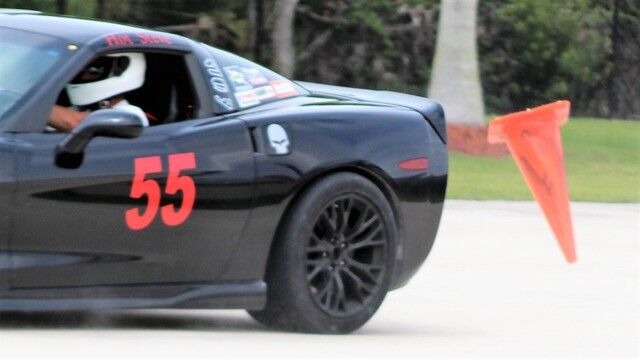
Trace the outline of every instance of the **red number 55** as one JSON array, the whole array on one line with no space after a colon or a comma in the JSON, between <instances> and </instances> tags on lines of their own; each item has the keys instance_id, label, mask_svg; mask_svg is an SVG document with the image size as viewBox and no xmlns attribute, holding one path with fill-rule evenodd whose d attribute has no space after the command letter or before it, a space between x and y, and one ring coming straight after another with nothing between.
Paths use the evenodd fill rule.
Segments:
<instances>
[{"instance_id":1,"label":"red number 55","mask_svg":"<svg viewBox=\"0 0 640 360\"><path fill-rule=\"evenodd\" d=\"M173 204L165 205L160 208L160 202L162 195L159 183L152 179L145 179L146 175L162 172L162 162L160 156L143 157L134 159L134 175L130 195L131 199L139 199L144 196L148 197L146 209L142 212L140 208L131 208L124 213L127 226L132 230L142 230L150 225L160 209L163 223L168 226L177 226L185 222L189 216L194 206L196 193L195 183L191 177L179 174L181 170L196 169L195 153L189 153L171 154L168 158L169 170L165 190L165 194L174 195L181 191L183 197L181 207L177 210Z\"/></svg>"}]
</instances>

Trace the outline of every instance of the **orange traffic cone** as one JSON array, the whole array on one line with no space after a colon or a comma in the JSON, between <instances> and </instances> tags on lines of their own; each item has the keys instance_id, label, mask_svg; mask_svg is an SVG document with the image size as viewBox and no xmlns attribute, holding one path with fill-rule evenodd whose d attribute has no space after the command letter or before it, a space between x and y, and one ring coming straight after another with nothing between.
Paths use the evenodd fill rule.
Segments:
<instances>
[{"instance_id":1,"label":"orange traffic cone","mask_svg":"<svg viewBox=\"0 0 640 360\"><path fill-rule=\"evenodd\" d=\"M506 143L536 200L540 205L555 235L567 262L572 263L576 261L576 255L568 193L564 169L564 159L559 127L568 121L570 110L570 101L558 101L549 104L495 118L489 125L488 136L488 143Z\"/></svg>"}]
</instances>

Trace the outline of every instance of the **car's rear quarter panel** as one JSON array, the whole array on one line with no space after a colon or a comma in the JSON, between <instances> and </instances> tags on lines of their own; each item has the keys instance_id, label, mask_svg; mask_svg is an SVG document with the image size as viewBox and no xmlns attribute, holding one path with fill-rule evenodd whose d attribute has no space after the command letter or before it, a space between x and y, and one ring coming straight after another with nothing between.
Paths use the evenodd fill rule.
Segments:
<instances>
[{"instance_id":1,"label":"car's rear quarter panel","mask_svg":"<svg viewBox=\"0 0 640 360\"><path fill-rule=\"evenodd\" d=\"M403 108L339 102L289 107L242 115L250 128L255 128L257 177L255 209L225 273L225 279L237 280L261 277L266 265L268 251L280 220L289 206L305 187L327 174L338 171L351 171L360 173L376 183L385 193L394 207L401 231L401 244L394 286L403 285L417 269L430 250L438 227L445 192L447 171L447 154L445 145L421 114ZM261 138L260 128L272 123L282 124L289 134L292 152L286 156L267 156L261 149L265 140ZM399 162L424 156L429 159L429 170L419 172L399 169Z\"/></svg>"}]
</instances>

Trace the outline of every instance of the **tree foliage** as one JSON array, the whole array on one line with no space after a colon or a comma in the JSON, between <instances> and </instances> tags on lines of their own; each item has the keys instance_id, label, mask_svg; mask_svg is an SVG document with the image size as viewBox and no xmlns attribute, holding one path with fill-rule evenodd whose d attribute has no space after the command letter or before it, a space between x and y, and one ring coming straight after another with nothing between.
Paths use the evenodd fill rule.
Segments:
<instances>
[{"instance_id":1,"label":"tree foliage","mask_svg":"<svg viewBox=\"0 0 640 360\"><path fill-rule=\"evenodd\" d=\"M636 0L480 0L478 19L478 40L485 104L489 112L508 112L562 98L573 100L574 113L602 117L640 118L640 3ZM295 78L360 87L393 89L423 95L432 75L431 68L436 41L439 10L439 0L300 0L296 9L294 27L294 42L296 63ZM272 14L277 0L0 0L0 7L28 8L54 13L63 2L66 14L132 23L182 33L249 57L257 57L268 66L273 66ZM257 3L264 8L263 27L257 27L250 19L252 12L254 17ZM174 25L196 24L200 22L211 29L188 31Z\"/></svg>"},{"instance_id":2,"label":"tree foliage","mask_svg":"<svg viewBox=\"0 0 640 360\"><path fill-rule=\"evenodd\" d=\"M484 86L488 106L499 111L507 111L518 105L531 106L561 98L570 98L580 109L590 101L589 90L603 83L612 69L605 63L612 46L606 33L606 11L601 8L592 10L588 0L577 0L570 2L560 2L553 0L520 0L498 1L484 1L483 27L485 32L480 41Z\"/></svg>"}]
</instances>

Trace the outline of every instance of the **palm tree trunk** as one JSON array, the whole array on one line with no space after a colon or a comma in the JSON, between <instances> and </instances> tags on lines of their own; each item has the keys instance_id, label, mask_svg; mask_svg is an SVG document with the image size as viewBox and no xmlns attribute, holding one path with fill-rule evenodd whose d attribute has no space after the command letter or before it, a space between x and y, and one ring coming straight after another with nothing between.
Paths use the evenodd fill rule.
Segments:
<instances>
[{"instance_id":1,"label":"palm tree trunk","mask_svg":"<svg viewBox=\"0 0 640 360\"><path fill-rule=\"evenodd\" d=\"M272 42L273 46L274 64L275 68L285 77L290 77L294 74L295 68L295 50L293 40L293 31L296 7L299 0L277 0L274 7L273 14Z\"/></svg>"},{"instance_id":2,"label":"palm tree trunk","mask_svg":"<svg viewBox=\"0 0 640 360\"><path fill-rule=\"evenodd\" d=\"M484 126L484 109L478 63L476 32L476 27L478 0L441 0L441 10L439 22L436 49L433 70L428 96L438 101L443 105L448 122L458 124Z\"/></svg>"}]
</instances>

